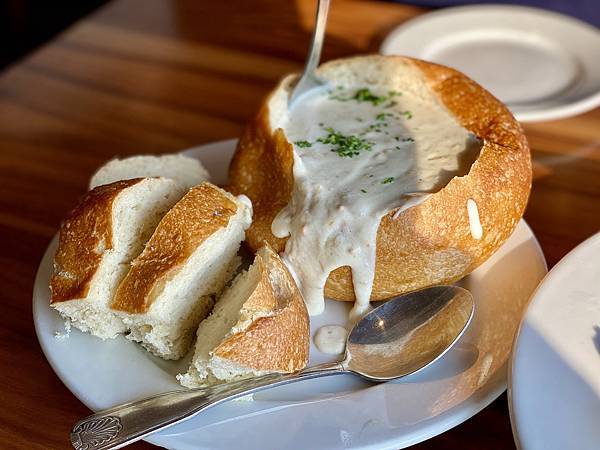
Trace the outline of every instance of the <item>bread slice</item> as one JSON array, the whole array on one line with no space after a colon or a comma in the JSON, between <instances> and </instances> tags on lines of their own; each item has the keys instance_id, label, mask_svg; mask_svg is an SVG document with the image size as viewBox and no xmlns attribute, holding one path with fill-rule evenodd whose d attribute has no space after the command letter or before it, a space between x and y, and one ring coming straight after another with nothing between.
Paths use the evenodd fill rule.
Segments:
<instances>
[{"instance_id":1,"label":"bread slice","mask_svg":"<svg viewBox=\"0 0 600 450\"><path fill-rule=\"evenodd\" d=\"M180 154L166 154L168 155L156 156L148 155L136 156L120 159L113 159L100 168L93 176L90 181L90 190L97 186L111 183L115 181L141 177L154 177L158 176L173 179L177 181L188 189L204 181L209 181L209 174L197 159L188 157Z\"/></svg>"},{"instance_id":2,"label":"bread slice","mask_svg":"<svg viewBox=\"0 0 600 450\"><path fill-rule=\"evenodd\" d=\"M50 281L51 297L51 306L78 328L104 339L114 337L125 330L125 325L108 307L121 281L129 269L129 264L141 251L162 217L181 197L185 191L176 181L164 178L146 178L120 181L98 187L88 193L62 224L60 231L59 246L54 261L54 272Z\"/></svg>"},{"instance_id":3,"label":"bread slice","mask_svg":"<svg viewBox=\"0 0 600 450\"><path fill-rule=\"evenodd\" d=\"M309 321L306 307L298 289L285 265L271 247L267 245L258 250L253 265L245 272L239 275L218 301L211 316L202 322L198 329L195 353L188 372L177 377L181 384L190 388L274 372L286 373L302 369L307 364L309 352Z\"/></svg>"},{"instance_id":4,"label":"bread slice","mask_svg":"<svg viewBox=\"0 0 600 450\"><path fill-rule=\"evenodd\" d=\"M210 311L213 305L212 295L220 292L239 264L237 252L251 221L252 209L249 201L244 195L237 198L210 183L206 182L192 188L163 218L138 258L133 261L131 269L120 285L110 307L117 312L129 330L128 338L140 343L152 353L166 359L178 359L188 351L198 324Z\"/></svg>"}]
</instances>

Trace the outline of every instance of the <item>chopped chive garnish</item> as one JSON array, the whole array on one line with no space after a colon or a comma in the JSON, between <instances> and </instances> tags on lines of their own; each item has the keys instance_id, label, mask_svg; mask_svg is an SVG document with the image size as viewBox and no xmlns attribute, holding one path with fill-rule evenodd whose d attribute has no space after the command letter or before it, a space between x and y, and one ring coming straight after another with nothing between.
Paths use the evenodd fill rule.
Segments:
<instances>
[{"instance_id":1,"label":"chopped chive garnish","mask_svg":"<svg viewBox=\"0 0 600 450\"><path fill-rule=\"evenodd\" d=\"M335 91L329 90L328 92L329 96L328 98L332 100L345 101L354 100L358 102L369 102L376 106L388 101L390 102L384 107L388 108L397 104L392 98L403 94L397 91L388 91L388 95L384 95L380 96L373 93L367 88L359 88L353 95L349 96L343 92L344 88L341 86L336 86Z\"/></svg>"},{"instance_id":2,"label":"chopped chive garnish","mask_svg":"<svg viewBox=\"0 0 600 450\"><path fill-rule=\"evenodd\" d=\"M383 112L376 116L376 120L381 121L385 120L387 116L388 117L392 117L393 115L394 114Z\"/></svg>"},{"instance_id":3,"label":"chopped chive garnish","mask_svg":"<svg viewBox=\"0 0 600 450\"><path fill-rule=\"evenodd\" d=\"M352 135L346 136L330 127L324 130L328 132L327 136L317 139L317 141L325 144L329 144L335 146L330 151L335 152L341 157L353 157L359 155L361 151L371 151L372 149L373 143L369 142L364 139Z\"/></svg>"},{"instance_id":4,"label":"chopped chive garnish","mask_svg":"<svg viewBox=\"0 0 600 450\"><path fill-rule=\"evenodd\" d=\"M312 145L312 143L308 141L304 140L302 141L298 141L294 142L295 145L301 148L305 148L313 146Z\"/></svg>"},{"instance_id":5,"label":"chopped chive garnish","mask_svg":"<svg viewBox=\"0 0 600 450\"><path fill-rule=\"evenodd\" d=\"M381 183L382 184L389 184L394 182L394 177L387 177L389 178L385 178Z\"/></svg>"},{"instance_id":6,"label":"chopped chive garnish","mask_svg":"<svg viewBox=\"0 0 600 450\"><path fill-rule=\"evenodd\" d=\"M375 106L380 104L387 100L387 97L382 96L378 96L374 94L367 88L364 88L357 90L352 99L353 99L359 102L371 102Z\"/></svg>"}]
</instances>

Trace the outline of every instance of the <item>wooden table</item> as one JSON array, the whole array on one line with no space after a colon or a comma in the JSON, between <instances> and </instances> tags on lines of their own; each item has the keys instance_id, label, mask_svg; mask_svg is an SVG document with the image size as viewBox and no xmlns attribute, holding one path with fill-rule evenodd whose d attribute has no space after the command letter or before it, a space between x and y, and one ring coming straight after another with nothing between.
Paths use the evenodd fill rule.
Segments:
<instances>
[{"instance_id":1,"label":"wooden table","mask_svg":"<svg viewBox=\"0 0 600 450\"><path fill-rule=\"evenodd\" d=\"M43 357L33 329L31 309L32 285L37 265L61 218L84 192L89 176L99 164L116 155L171 152L211 141L238 136L264 96L282 74L300 69L307 49L313 15L314 1L239 0L235 1L118 0L79 23L52 42L0 75L0 275L3 297L0 308L0 448L47 449L70 448L67 437L74 421L90 412L61 383ZM526 125L534 161L535 180L526 218L540 241L550 266L600 227L600 109L571 119ZM425 11L417 8L378 2L335 0L332 8L324 59L377 50L380 40L392 27ZM420 449L514 449L505 395L478 415L445 434L414 447ZM138 443L131 448L151 448L150 444Z\"/></svg>"}]
</instances>

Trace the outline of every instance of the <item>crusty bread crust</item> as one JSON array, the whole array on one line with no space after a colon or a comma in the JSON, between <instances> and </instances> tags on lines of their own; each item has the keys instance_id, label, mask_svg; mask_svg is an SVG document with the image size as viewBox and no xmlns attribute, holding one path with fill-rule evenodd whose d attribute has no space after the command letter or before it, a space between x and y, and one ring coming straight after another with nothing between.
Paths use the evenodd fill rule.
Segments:
<instances>
[{"instance_id":1,"label":"crusty bread crust","mask_svg":"<svg viewBox=\"0 0 600 450\"><path fill-rule=\"evenodd\" d=\"M283 372L292 372L304 368L308 361L310 342L310 330L307 310L302 297L288 270L279 257L268 244L257 252L255 264L259 264L260 280L255 289L245 302L242 308L239 320L233 329L239 330L224 340L215 349L212 355L232 361L256 371Z\"/></svg>"},{"instance_id":2,"label":"crusty bread crust","mask_svg":"<svg viewBox=\"0 0 600 450\"><path fill-rule=\"evenodd\" d=\"M71 211L61 225L59 243L54 262L55 269L50 281L51 297L51 303L55 303L78 299L83 299L87 296L92 280L100 265L104 251L113 249L112 234L112 220L113 202L122 191L142 181L142 178L120 181L108 185L100 186L87 193L77 207Z\"/></svg>"},{"instance_id":3,"label":"crusty bread crust","mask_svg":"<svg viewBox=\"0 0 600 450\"><path fill-rule=\"evenodd\" d=\"M294 183L293 174L293 147L287 140L282 130L278 129L272 132L269 123L269 112L266 100L257 115L248 125L244 131L230 165L228 190L236 195L243 194L249 197L253 206L253 223L246 232L246 243L254 253L267 241L277 252L282 252L288 239L275 237L271 232L271 224L278 212L286 205L291 197Z\"/></svg>"},{"instance_id":4,"label":"crusty bread crust","mask_svg":"<svg viewBox=\"0 0 600 450\"><path fill-rule=\"evenodd\" d=\"M525 209L531 186L531 162L528 144L519 124L504 105L483 88L459 72L450 68L406 57L374 55L337 60L323 65L319 70L323 73L331 72L342 65L353 65L355 72L376 64L378 70L390 71L417 68L422 78L414 82L426 85L456 118L461 125L479 137L484 142L479 157L466 176L453 178L441 191L431 195L423 202L402 212L394 219L394 210L381 220L377 237L377 257L372 300L385 300L406 292L437 284L453 282L465 276L491 256L512 233ZM234 194L246 194L254 203L254 223L247 233L247 244L255 251L265 240L281 253L287 240L277 238L271 234L271 223L278 212L288 203L293 187L293 149L281 129L271 130L269 100L281 90L289 88L290 80L288 76L270 95L243 134L230 167L230 188ZM342 266L330 274L325 289L325 296L335 299L350 301L354 300L350 268ZM473 199L478 205L480 220L484 233L479 241L471 236L467 208L467 199Z\"/></svg>"},{"instance_id":5,"label":"crusty bread crust","mask_svg":"<svg viewBox=\"0 0 600 450\"><path fill-rule=\"evenodd\" d=\"M231 217L236 214L237 206L234 198L230 194L211 184L206 182L192 188L163 218L145 247L144 251L133 261L131 269L121 283L110 305L111 309L131 313L146 313L162 287L202 243L220 229L226 227Z\"/></svg>"}]
</instances>

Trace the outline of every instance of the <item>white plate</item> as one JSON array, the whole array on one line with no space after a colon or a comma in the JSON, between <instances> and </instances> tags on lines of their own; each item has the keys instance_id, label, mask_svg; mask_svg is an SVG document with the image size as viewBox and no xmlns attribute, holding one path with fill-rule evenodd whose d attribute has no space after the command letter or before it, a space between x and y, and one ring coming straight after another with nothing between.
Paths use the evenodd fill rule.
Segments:
<instances>
[{"instance_id":1,"label":"white plate","mask_svg":"<svg viewBox=\"0 0 600 450\"><path fill-rule=\"evenodd\" d=\"M536 121L556 119L574 115L593 109L600 104L600 30L575 19L545 10L517 6L481 5L449 8L420 16L401 25L389 34L380 47L381 53L406 55L454 67L474 79L506 104L520 121Z\"/></svg>"},{"instance_id":2,"label":"white plate","mask_svg":"<svg viewBox=\"0 0 600 450\"><path fill-rule=\"evenodd\" d=\"M416 443L448 430L474 415L501 394L506 386L507 362L512 342L524 305L546 272L545 262L537 241L526 224L522 221L507 243L489 260L461 283L472 292L476 300L475 316L469 330L453 349L428 369L401 382L373 385L349 375L307 381L258 394L253 402L238 401L220 405L189 421L149 438L150 442L173 449L231 449L243 442L245 449L288 449L327 448L396 449ZM74 329L68 339L58 340L53 335L63 328L60 318L49 306L49 280L56 243L55 238L44 256L37 274L33 296L33 311L37 334L43 351L56 373L70 390L91 409L97 410L179 387L173 376L187 367L187 361L167 362L151 356L139 346L122 337L104 342ZM186 153L199 157L218 183L225 182L227 169L236 141L224 141L192 149ZM324 314L311 320L312 331L325 324L344 323L350 304L328 300ZM311 347L310 365L331 360Z\"/></svg>"},{"instance_id":3,"label":"white plate","mask_svg":"<svg viewBox=\"0 0 600 450\"><path fill-rule=\"evenodd\" d=\"M523 321L516 340L511 372L511 384L509 392L513 430L518 446L524 450L562 450L566 449L593 450L600 448L600 232L571 252L552 269L535 293Z\"/></svg>"}]
</instances>

